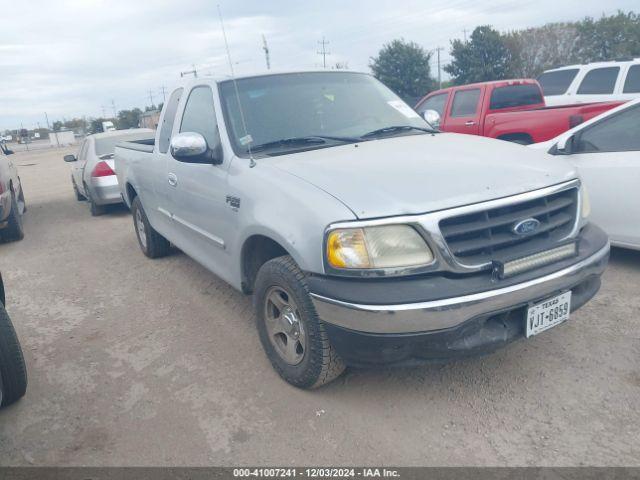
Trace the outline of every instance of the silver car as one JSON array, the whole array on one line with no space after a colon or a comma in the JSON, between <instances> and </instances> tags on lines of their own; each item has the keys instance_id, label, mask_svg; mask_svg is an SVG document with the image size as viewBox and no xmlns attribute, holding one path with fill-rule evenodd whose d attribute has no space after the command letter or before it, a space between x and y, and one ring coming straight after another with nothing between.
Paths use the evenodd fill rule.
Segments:
<instances>
[{"instance_id":1,"label":"silver car","mask_svg":"<svg viewBox=\"0 0 640 480\"><path fill-rule=\"evenodd\" d=\"M0 240L5 241L13 241L23 239L24 233L22 219L23 215L26 211L26 206L22 187L17 169L10 156L13 152L5 146L0 144Z\"/></svg>"},{"instance_id":2,"label":"silver car","mask_svg":"<svg viewBox=\"0 0 640 480\"><path fill-rule=\"evenodd\" d=\"M94 217L103 214L106 205L121 203L122 199L115 171L115 167L113 158L115 147L118 143L125 141L132 142L153 142L155 132L150 129L129 129L131 130L112 131L88 136L83 142L77 155L64 155L64 161L72 163L71 174L72 183L77 201L88 200L91 213Z\"/></svg>"}]
</instances>

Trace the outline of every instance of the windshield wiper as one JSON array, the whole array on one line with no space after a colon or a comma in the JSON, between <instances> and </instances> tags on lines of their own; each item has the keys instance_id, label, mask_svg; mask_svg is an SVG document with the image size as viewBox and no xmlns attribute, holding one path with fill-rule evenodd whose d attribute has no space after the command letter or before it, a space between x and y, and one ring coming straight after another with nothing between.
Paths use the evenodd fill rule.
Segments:
<instances>
[{"instance_id":1,"label":"windshield wiper","mask_svg":"<svg viewBox=\"0 0 640 480\"><path fill-rule=\"evenodd\" d=\"M398 133L402 133L414 130L423 132L428 133L437 133L437 131L432 129L407 125L401 125L399 126L391 126L374 130L363 135L360 137L363 139L381 136L393 135Z\"/></svg>"},{"instance_id":2,"label":"windshield wiper","mask_svg":"<svg viewBox=\"0 0 640 480\"><path fill-rule=\"evenodd\" d=\"M311 135L313 136L296 137L281 139L256 145L250 147L250 152L255 152L267 150L272 148L305 146L306 145L313 146L326 144L328 140L344 143L355 143L360 141L360 138L352 137L331 136L319 135ZM245 153L249 153L249 149L247 149Z\"/></svg>"}]
</instances>

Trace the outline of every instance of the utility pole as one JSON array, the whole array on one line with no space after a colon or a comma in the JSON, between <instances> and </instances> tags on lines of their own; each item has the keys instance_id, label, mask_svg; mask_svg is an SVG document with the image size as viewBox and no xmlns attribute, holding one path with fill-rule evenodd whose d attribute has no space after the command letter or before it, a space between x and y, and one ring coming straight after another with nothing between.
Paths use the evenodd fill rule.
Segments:
<instances>
[{"instance_id":1,"label":"utility pole","mask_svg":"<svg viewBox=\"0 0 640 480\"><path fill-rule=\"evenodd\" d=\"M45 112L44 111L48 131L51 132L50 126L47 113ZM59 149L60 146L58 137L57 132L53 132L56 139L56 142Z\"/></svg>"},{"instance_id":2,"label":"utility pole","mask_svg":"<svg viewBox=\"0 0 640 480\"><path fill-rule=\"evenodd\" d=\"M106 118L106 110L104 105L101 106L102 114L102 118Z\"/></svg>"},{"instance_id":3,"label":"utility pole","mask_svg":"<svg viewBox=\"0 0 640 480\"><path fill-rule=\"evenodd\" d=\"M322 50L317 52L318 55L322 55L323 59L323 68L327 69L326 68L326 56L331 54L330 53L326 51L326 47L329 43L330 42L326 41L324 36L323 35L322 41L318 41L318 44L321 45Z\"/></svg>"},{"instance_id":4,"label":"utility pole","mask_svg":"<svg viewBox=\"0 0 640 480\"><path fill-rule=\"evenodd\" d=\"M27 151L29 151L29 147L28 146L29 141L28 130L27 133L27 137L21 137L25 139L26 152ZM20 136L22 136L22 132L24 129L23 123L21 122Z\"/></svg>"},{"instance_id":5,"label":"utility pole","mask_svg":"<svg viewBox=\"0 0 640 480\"><path fill-rule=\"evenodd\" d=\"M437 53L437 58L438 78L438 86L440 90L442 88L441 73L441 61L440 52L445 49L442 47L438 47L435 49Z\"/></svg>"},{"instance_id":6,"label":"utility pole","mask_svg":"<svg viewBox=\"0 0 640 480\"><path fill-rule=\"evenodd\" d=\"M113 117L116 118L117 116L116 110L116 106L114 101L112 98L111 103L111 104L113 112Z\"/></svg>"},{"instance_id":7,"label":"utility pole","mask_svg":"<svg viewBox=\"0 0 640 480\"><path fill-rule=\"evenodd\" d=\"M194 77L197 78L197 71L195 65L192 65L193 69L194 70L180 72L180 76L183 77L186 75L191 74L193 74Z\"/></svg>"},{"instance_id":8,"label":"utility pole","mask_svg":"<svg viewBox=\"0 0 640 480\"><path fill-rule=\"evenodd\" d=\"M150 106L152 107L154 106L153 95L151 88L148 92L149 93L149 97L151 104Z\"/></svg>"},{"instance_id":9,"label":"utility pole","mask_svg":"<svg viewBox=\"0 0 640 480\"><path fill-rule=\"evenodd\" d=\"M263 33L262 37L263 41L263 50L265 54L266 66L269 71L270 68L270 54L266 39Z\"/></svg>"},{"instance_id":10,"label":"utility pole","mask_svg":"<svg viewBox=\"0 0 640 480\"><path fill-rule=\"evenodd\" d=\"M160 89L162 93L163 97L163 103L166 103L166 87L164 86L163 85Z\"/></svg>"},{"instance_id":11,"label":"utility pole","mask_svg":"<svg viewBox=\"0 0 640 480\"><path fill-rule=\"evenodd\" d=\"M463 29L464 38L464 42L467 43L467 30L465 29Z\"/></svg>"}]
</instances>

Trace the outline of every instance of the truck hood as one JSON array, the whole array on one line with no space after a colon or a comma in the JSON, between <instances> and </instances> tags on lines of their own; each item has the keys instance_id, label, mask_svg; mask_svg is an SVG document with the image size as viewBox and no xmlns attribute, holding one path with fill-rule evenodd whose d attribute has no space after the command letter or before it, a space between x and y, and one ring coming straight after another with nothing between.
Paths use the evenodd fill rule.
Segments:
<instances>
[{"instance_id":1,"label":"truck hood","mask_svg":"<svg viewBox=\"0 0 640 480\"><path fill-rule=\"evenodd\" d=\"M563 160L532 149L502 141L467 135L442 133L434 135L413 135L376 140L274 157L261 160L317 186L342 202L360 219L424 213L471 204L526 192L577 178L576 170Z\"/></svg>"}]
</instances>

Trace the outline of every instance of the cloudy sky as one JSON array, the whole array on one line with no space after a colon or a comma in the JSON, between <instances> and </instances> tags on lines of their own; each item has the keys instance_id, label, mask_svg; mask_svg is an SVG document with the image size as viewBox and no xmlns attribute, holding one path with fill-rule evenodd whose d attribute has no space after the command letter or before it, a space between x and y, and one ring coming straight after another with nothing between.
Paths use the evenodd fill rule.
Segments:
<instances>
[{"instance_id":1,"label":"cloudy sky","mask_svg":"<svg viewBox=\"0 0 640 480\"><path fill-rule=\"evenodd\" d=\"M311 68L321 66L318 41L324 36L329 41L327 63L347 62L351 69L368 70L369 58L377 53L383 44L399 36L417 42L427 49L449 45L450 39L461 37L478 25L490 24L501 30L514 29L613 13L617 10L638 10L638 0L452 0L369 0L365 1L331 0L316 1L198 0L31 0L19 2L0 0L0 129L45 125L45 110L51 120L81 116L95 116L121 109L149 105L151 95L155 104L162 98L161 87L169 88L179 81L180 73L195 66L200 73L227 74L229 70L216 7L219 2L222 11L236 71L242 73L265 69L261 35L265 35L270 48L272 69ZM445 63L449 56L447 48L442 57Z\"/></svg>"}]
</instances>

